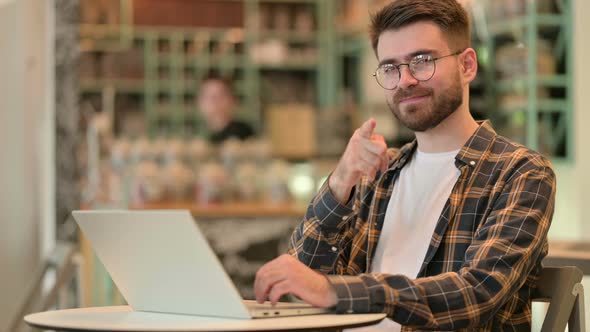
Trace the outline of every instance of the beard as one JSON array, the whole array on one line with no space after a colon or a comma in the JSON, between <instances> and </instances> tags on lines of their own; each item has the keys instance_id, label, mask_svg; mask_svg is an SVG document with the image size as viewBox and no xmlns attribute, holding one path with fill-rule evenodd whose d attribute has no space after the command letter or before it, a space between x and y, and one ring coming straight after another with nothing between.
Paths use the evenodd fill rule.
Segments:
<instances>
[{"instance_id":1,"label":"beard","mask_svg":"<svg viewBox=\"0 0 590 332\"><path fill-rule=\"evenodd\" d=\"M405 126L411 130L417 132L422 132L436 127L444 120L458 109L463 102L463 94L458 71L455 76L451 81L452 85L436 94L432 88L428 88L416 86L404 90L400 89L395 93L391 99L387 98L387 103L391 111L398 120ZM400 106L400 100L418 96L428 96L429 100L423 102L417 105L404 105L403 112Z\"/></svg>"}]
</instances>

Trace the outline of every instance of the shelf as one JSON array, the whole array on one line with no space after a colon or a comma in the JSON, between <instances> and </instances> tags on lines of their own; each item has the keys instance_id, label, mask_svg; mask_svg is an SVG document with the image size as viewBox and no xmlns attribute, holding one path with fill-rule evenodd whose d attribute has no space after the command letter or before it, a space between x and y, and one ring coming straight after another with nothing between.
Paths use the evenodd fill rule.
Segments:
<instances>
[{"instance_id":1,"label":"shelf","mask_svg":"<svg viewBox=\"0 0 590 332\"><path fill-rule=\"evenodd\" d=\"M313 4L317 2L317 0L246 0L246 2L263 3L268 3L272 4L276 3L281 4Z\"/></svg>"},{"instance_id":2,"label":"shelf","mask_svg":"<svg viewBox=\"0 0 590 332\"><path fill-rule=\"evenodd\" d=\"M105 88L109 86L113 86L117 93L140 94L144 93L144 79L80 79L80 88L81 92L86 93L101 93Z\"/></svg>"},{"instance_id":3,"label":"shelf","mask_svg":"<svg viewBox=\"0 0 590 332\"><path fill-rule=\"evenodd\" d=\"M249 35L255 39L278 39L284 41L290 42L305 43L314 43L318 41L318 37L319 33L317 31L313 31L308 33L303 33L295 31L284 31L262 30L254 31Z\"/></svg>"},{"instance_id":4,"label":"shelf","mask_svg":"<svg viewBox=\"0 0 590 332\"><path fill-rule=\"evenodd\" d=\"M357 52L361 53L365 51L369 45L367 41L365 36L359 37L361 36L350 36L344 37L343 35L340 40L338 47L338 51L342 54L348 54L352 53L353 54Z\"/></svg>"},{"instance_id":5,"label":"shelf","mask_svg":"<svg viewBox=\"0 0 590 332\"><path fill-rule=\"evenodd\" d=\"M234 89L244 111L239 115L249 119L257 131L262 132L264 104L261 95L267 91L261 91L266 83L266 78L274 75L283 76L287 73L297 76L294 85L300 80L305 80L313 85L316 107L335 107L338 101L338 58L332 61L331 57L342 57L338 50L340 36L334 24L337 6L326 0L229 0L243 2L244 17L254 16L259 4L301 4L289 9L294 11L304 7L314 21L308 32L291 28L279 30L264 26L256 27L248 21L242 26L217 28L143 25L84 25L80 26L81 35L86 36L89 42L100 42L104 37L113 38L119 36L119 45L127 50L132 49L143 59L143 81L131 82L114 79L110 80L118 92L138 94L143 97L143 107L146 111L148 134L152 135L158 119L171 118L171 131L184 132L182 125L187 113L196 113L192 104L198 92L199 83L209 72L234 79ZM282 62L273 63L274 58L265 63L254 63L252 49L258 46L264 51L265 42L270 39L278 39L287 51ZM83 93L101 93L107 80L86 81L81 84ZM350 39L346 49L361 49L362 44ZM161 115L155 115L162 108L159 104L164 102L166 111ZM350 30L351 36L360 32L360 25ZM290 17L290 26L295 26L294 17ZM101 50L107 53L111 50Z\"/></svg>"},{"instance_id":6,"label":"shelf","mask_svg":"<svg viewBox=\"0 0 590 332\"><path fill-rule=\"evenodd\" d=\"M182 37L181 39L187 40L191 40L196 36L205 38L209 40L217 40L224 39L228 31L243 30L243 27L232 27L216 28L194 27L170 26L154 26L134 25L133 28L134 35L140 38L147 38L167 36L167 35L176 34ZM169 38L165 37L160 39L165 40Z\"/></svg>"},{"instance_id":7,"label":"shelf","mask_svg":"<svg viewBox=\"0 0 590 332\"><path fill-rule=\"evenodd\" d=\"M296 70L307 71L312 70L316 70L318 65L315 61L311 62L305 61L298 62L294 61L285 62L274 64L267 63L255 64L253 66L261 70L283 70L287 71Z\"/></svg>"},{"instance_id":8,"label":"shelf","mask_svg":"<svg viewBox=\"0 0 590 332\"><path fill-rule=\"evenodd\" d=\"M157 80L146 80L145 84L151 88L153 92L169 95L173 93L179 95L184 95L194 97L197 95L198 89L198 85L201 80L191 79L180 80L162 79ZM245 95L245 83L242 81L234 81L233 86L235 95L240 96Z\"/></svg>"},{"instance_id":9,"label":"shelf","mask_svg":"<svg viewBox=\"0 0 590 332\"><path fill-rule=\"evenodd\" d=\"M499 81L496 86L498 92L502 93L506 92L510 92L516 90L523 90L527 88L528 82L527 78L523 77L522 78L508 79L504 79ZM549 76L538 76L535 84L539 87L566 88L568 84L568 79L566 75L553 75Z\"/></svg>"},{"instance_id":10,"label":"shelf","mask_svg":"<svg viewBox=\"0 0 590 332\"><path fill-rule=\"evenodd\" d=\"M173 115L183 114L179 112L183 107L179 105L172 105L156 104L154 110L155 110L153 116L157 121L168 122L173 121L171 117Z\"/></svg>"},{"instance_id":11,"label":"shelf","mask_svg":"<svg viewBox=\"0 0 590 332\"><path fill-rule=\"evenodd\" d=\"M537 113L542 113L563 112L567 114L569 105L567 101L562 99L540 99L537 104ZM499 110L504 113L528 112L528 107L526 102L521 103L507 107L499 106Z\"/></svg>"},{"instance_id":12,"label":"shelf","mask_svg":"<svg viewBox=\"0 0 590 332\"><path fill-rule=\"evenodd\" d=\"M176 56L180 60L176 63L177 67L186 68L202 69L215 68L242 68L248 59L244 55L230 56L226 56L204 55L184 53L185 54L176 55L161 53L157 55L159 67L166 68L161 65L171 66L174 62L172 58Z\"/></svg>"},{"instance_id":13,"label":"shelf","mask_svg":"<svg viewBox=\"0 0 590 332\"><path fill-rule=\"evenodd\" d=\"M489 32L494 35L509 33L527 28L529 25L530 16L520 16L522 17L510 18L504 20L496 22L491 22L489 25ZM540 14L535 16L536 26L539 27L560 27L566 24L564 15L556 14Z\"/></svg>"},{"instance_id":14,"label":"shelf","mask_svg":"<svg viewBox=\"0 0 590 332\"><path fill-rule=\"evenodd\" d=\"M139 205L132 205L129 209L145 209L149 210L160 209L178 209L189 210L195 218L248 218L271 217L294 217L301 218L305 215L306 207L298 205L292 203L288 204L254 203L233 203L209 205L201 205L190 202L162 202L160 203L154 203Z\"/></svg>"},{"instance_id":15,"label":"shelf","mask_svg":"<svg viewBox=\"0 0 590 332\"><path fill-rule=\"evenodd\" d=\"M199 61L205 58L197 55L188 55L184 58L185 60L184 67L200 69L201 68L216 68L229 67L233 68L242 69L244 65L249 59L244 56L208 56L206 61Z\"/></svg>"},{"instance_id":16,"label":"shelf","mask_svg":"<svg viewBox=\"0 0 590 332\"><path fill-rule=\"evenodd\" d=\"M87 24L83 23L79 25L79 31L81 38L113 38L111 37L119 38L122 31L126 28L122 25L116 24L112 25L104 24Z\"/></svg>"}]
</instances>

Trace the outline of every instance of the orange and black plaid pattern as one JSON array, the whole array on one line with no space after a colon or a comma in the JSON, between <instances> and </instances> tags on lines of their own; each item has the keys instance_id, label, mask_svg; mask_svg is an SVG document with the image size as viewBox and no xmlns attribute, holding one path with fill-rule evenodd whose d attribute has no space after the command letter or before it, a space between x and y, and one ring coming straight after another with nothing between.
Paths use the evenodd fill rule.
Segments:
<instances>
[{"instance_id":1,"label":"orange and black plaid pattern","mask_svg":"<svg viewBox=\"0 0 590 332\"><path fill-rule=\"evenodd\" d=\"M290 253L312 268L327 274L338 295L337 313L385 312L390 318L403 325L403 331L426 330L499 331L531 331L531 294L548 250L547 235L553 213L556 183L554 171L549 161L539 154L496 134L487 120L481 124L456 157L455 163L461 173L439 218L418 278L414 279L401 275L368 273L382 227L387 206L397 177L416 148L416 141L396 150L389 150L391 161L388 170L373 181L363 178L355 188L353 197L347 205L338 204L325 183L309 206L304 220L293 233L290 245Z\"/></svg>"}]
</instances>

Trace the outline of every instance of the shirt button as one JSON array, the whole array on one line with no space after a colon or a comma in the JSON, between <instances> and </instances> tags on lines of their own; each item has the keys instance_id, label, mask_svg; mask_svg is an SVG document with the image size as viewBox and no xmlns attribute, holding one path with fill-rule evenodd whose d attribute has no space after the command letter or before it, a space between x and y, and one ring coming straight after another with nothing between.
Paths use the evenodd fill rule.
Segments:
<instances>
[{"instance_id":1,"label":"shirt button","mask_svg":"<svg viewBox=\"0 0 590 332\"><path fill-rule=\"evenodd\" d=\"M332 252L337 252L338 250L338 248L334 246L332 247L331 248Z\"/></svg>"},{"instance_id":2,"label":"shirt button","mask_svg":"<svg viewBox=\"0 0 590 332\"><path fill-rule=\"evenodd\" d=\"M472 166L474 166L476 164L475 161L471 161L470 164Z\"/></svg>"}]
</instances>

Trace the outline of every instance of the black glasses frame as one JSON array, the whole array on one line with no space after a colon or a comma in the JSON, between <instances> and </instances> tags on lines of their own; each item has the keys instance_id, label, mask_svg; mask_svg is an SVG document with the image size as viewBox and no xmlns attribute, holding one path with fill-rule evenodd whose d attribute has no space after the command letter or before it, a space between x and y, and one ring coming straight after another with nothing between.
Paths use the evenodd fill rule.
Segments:
<instances>
[{"instance_id":1,"label":"black glasses frame","mask_svg":"<svg viewBox=\"0 0 590 332\"><path fill-rule=\"evenodd\" d=\"M396 89L399 84L401 80L401 66L407 66L409 70L410 75L415 79L421 82L427 81L431 79L435 75L436 71L436 61L444 58L459 55L466 50L461 50L450 54L434 58L429 61L433 61L433 70L431 76L427 79L420 79L416 78L412 72L411 67L410 68L411 63L402 63L397 65L393 64L384 64L380 66L374 71L372 75L376 80L379 85L383 88L387 90L392 90ZM392 88L387 88L382 85L379 81L377 72L385 66L388 66L396 68L398 72L398 83ZM412 58L413 61L416 57Z\"/></svg>"}]
</instances>

